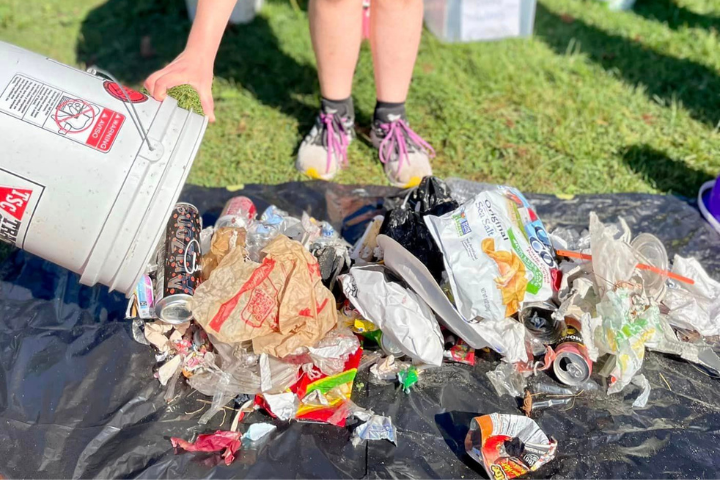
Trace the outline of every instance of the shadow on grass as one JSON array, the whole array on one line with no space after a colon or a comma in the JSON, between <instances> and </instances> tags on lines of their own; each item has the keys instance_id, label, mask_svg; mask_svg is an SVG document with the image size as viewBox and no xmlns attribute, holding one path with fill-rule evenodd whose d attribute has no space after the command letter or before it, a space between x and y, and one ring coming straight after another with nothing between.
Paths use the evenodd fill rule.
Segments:
<instances>
[{"instance_id":1,"label":"shadow on grass","mask_svg":"<svg viewBox=\"0 0 720 480\"><path fill-rule=\"evenodd\" d=\"M78 59L88 65L96 65L111 72L122 82L128 84L141 84L148 75L168 64L183 50L191 26L183 0L109 0L89 13L83 22L77 45ZM319 94L316 69L310 65L302 64L283 52L271 27L265 17L259 16L249 25L232 25L227 28L215 63L215 77L235 82L249 91L261 102L297 119L303 132L312 125L317 109L297 100L296 95ZM153 52L142 51L141 45L148 37Z\"/></svg>"},{"instance_id":2,"label":"shadow on grass","mask_svg":"<svg viewBox=\"0 0 720 480\"><path fill-rule=\"evenodd\" d=\"M676 58L659 53L642 45L642 38L636 41L608 33L586 23L581 20L558 15L539 3L537 7L536 25L535 34L559 54L565 55L572 40L576 42L580 51L607 70L613 70L627 83L644 87L649 98L659 97L668 105L675 99L679 100L692 117L713 127L720 121L720 78L714 70L689 60Z\"/></svg>"},{"instance_id":3,"label":"shadow on grass","mask_svg":"<svg viewBox=\"0 0 720 480\"><path fill-rule=\"evenodd\" d=\"M696 192L703 183L713 178L710 174L692 167L680 160L673 159L664 153L646 145L642 144L629 147L623 153L623 161L634 171L643 177L644 181L655 188L666 193L689 192Z\"/></svg>"},{"instance_id":4,"label":"shadow on grass","mask_svg":"<svg viewBox=\"0 0 720 480\"><path fill-rule=\"evenodd\" d=\"M650 20L666 23L669 28L677 30L684 26L691 28L700 28L708 30L720 30L720 17L709 15L702 15L694 12L682 6L676 4L675 0L639 0L633 8L634 13Z\"/></svg>"}]
</instances>

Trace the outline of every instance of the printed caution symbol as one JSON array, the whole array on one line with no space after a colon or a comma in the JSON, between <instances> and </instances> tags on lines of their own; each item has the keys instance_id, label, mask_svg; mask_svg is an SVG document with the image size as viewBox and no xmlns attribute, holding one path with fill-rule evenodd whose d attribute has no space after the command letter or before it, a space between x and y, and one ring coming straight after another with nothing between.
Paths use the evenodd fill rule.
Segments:
<instances>
[{"instance_id":1,"label":"printed caution symbol","mask_svg":"<svg viewBox=\"0 0 720 480\"><path fill-rule=\"evenodd\" d=\"M76 99L71 99L61 102L57 107L54 118L55 122L59 128L60 135L80 133L90 128L95 120L96 112L92 105L82 100Z\"/></svg>"}]
</instances>

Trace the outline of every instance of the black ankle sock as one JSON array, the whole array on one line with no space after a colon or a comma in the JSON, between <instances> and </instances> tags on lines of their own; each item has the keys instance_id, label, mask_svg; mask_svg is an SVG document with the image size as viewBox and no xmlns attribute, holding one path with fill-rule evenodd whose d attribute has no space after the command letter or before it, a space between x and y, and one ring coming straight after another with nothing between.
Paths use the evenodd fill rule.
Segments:
<instances>
[{"instance_id":1,"label":"black ankle sock","mask_svg":"<svg viewBox=\"0 0 720 480\"><path fill-rule=\"evenodd\" d=\"M406 119L405 106L405 102L393 103L395 102L384 102L378 100L374 112L374 119L386 123L393 120L388 116L392 115L394 117L399 115L401 118Z\"/></svg>"},{"instance_id":2,"label":"black ankle sock","mask_svg":"<svg viewBox=\"0 0 720 480\"><path fill-rule=\"evenodd\" d=\"M342 117L354 120L354 106L352 96L342 100L333 100L322 97L321 100L321 110L324 112L332 111Z\"/></svg>"}]
</instances>

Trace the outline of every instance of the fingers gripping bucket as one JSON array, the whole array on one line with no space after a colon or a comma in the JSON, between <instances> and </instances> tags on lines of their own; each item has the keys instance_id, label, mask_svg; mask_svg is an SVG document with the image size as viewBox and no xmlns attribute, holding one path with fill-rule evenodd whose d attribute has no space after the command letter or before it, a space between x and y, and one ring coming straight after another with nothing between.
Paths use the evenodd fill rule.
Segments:
<instances>
[{"instance_id":1,"label":"fingers gripping bucket","mask_svg":"<svg viewBox=\"0 0 720 480\"><path fill-rule=\"evenodd\" d=\"M72 68L0 41L0 239L80 274L82 284L100 283L127 294L131 293L163 234L167 220L190 170L207 126L205 117L180 109L171 97L160 103L141 93L122 89L111 80Z\"/></svg>"}]
</instances>

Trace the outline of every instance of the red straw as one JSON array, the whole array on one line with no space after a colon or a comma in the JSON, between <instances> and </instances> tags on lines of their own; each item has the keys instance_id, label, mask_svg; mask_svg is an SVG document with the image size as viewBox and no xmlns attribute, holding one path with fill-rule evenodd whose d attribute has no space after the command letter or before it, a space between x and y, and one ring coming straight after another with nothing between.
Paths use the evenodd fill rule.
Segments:
<instances>
[{"instance_id":1,"label":"red straw","mask_svg":"<svg viewBox=\"0 0 720 480\"><path fill-rule=\"evenodd\" d=\"M650 265L644 264L637 264L637 268L643 270L647 270L660 275L665 276L684 283L691 285L695 284L694 280L674 273L666 270L659 269ZM556 250L556 253L560 256L591 261L593 256L577 252L562 250Z\"/></svg>"}]
</instances>

